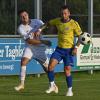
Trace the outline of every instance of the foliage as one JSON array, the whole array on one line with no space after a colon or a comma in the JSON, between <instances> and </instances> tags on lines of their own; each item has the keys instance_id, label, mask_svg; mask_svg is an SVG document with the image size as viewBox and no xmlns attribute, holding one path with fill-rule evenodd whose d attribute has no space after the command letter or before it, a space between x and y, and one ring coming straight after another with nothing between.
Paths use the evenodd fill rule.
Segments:
<instances>
[{"instance_id":1,"label":"foliage","mask_svg":"<svg viewBox=\"0 0 100 100\"><path fill-rule=\"evenodd\" d=\"M4 0L0 0L0 25L1 23L0 28L0 33L1 35L8 34L15 34L16 28L18 26L14 26L18 23L19 23L19 18L16 19L15 17L15 16L18 17L14 14L16 14L15 10L16 6L16 1L17 1L17 11L19 11L19 10L24 8L28 10L30 14L31 18L34 18L34 1L36 0ZM77 3L76 0L66 0L66 2L71 8L71 14L72 18L73 18L78 21L81 26L82 30L84 31L88 31L88 0L77 0ZM64 6L65 0L42 0L42 20L45 22L53 18L59 17L60 15L60 8L63 4ZM100 33L100 27L99 29L100 23L100 0L93 0L94 4L94 33ZM15 21L16 20L17 20L17 22Z\"/></svg>"}]
</instances>

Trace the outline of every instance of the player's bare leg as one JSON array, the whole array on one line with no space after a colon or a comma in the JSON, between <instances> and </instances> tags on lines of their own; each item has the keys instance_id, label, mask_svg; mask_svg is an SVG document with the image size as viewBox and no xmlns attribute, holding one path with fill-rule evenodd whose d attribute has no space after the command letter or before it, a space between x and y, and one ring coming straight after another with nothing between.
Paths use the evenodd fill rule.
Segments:
<instances>
[{"instance_id":1,"label":"player's bare leg","mask_svg":"<svg viewBox=\"0 0 100 100\"><path fill-rule=\"evenodd\" d=\"M18 91L25 89L24 88L25 79L26 75L26 65L29 61L29 59L24 57L21 59L21 65L20 78L20 82L18 86L14 87L15 90Z\"/></svg>"}]
</instances>

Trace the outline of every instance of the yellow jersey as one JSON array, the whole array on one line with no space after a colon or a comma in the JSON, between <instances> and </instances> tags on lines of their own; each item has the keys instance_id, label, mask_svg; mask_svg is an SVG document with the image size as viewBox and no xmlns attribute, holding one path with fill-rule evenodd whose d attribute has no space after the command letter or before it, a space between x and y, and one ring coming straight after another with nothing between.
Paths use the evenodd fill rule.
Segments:
<instances>
[{"instance_id":1,"label":"yellow jersey","mask_svg":"<svg viewBox=\"0 0 100 100\"><path fill-rule=\"evenodd\" d=\"M58 47L63 48L72 48L74 45L74 38L75 36L79 36L81 33L82 32L80 27L78 23L79 22L74 21L76 20L70 19L68 22L64 23L60 20L62 19L60 18L55 18L57 19L50 20L49 23L51 25L57 26L56 27L58 31Z\"/></svg>"}]
</instances>

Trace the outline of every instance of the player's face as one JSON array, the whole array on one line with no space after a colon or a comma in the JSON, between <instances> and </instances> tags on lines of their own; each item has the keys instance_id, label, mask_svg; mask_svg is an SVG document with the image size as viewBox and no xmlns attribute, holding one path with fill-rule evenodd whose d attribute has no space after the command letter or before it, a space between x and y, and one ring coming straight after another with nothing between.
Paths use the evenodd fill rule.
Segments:
<instances>
[{"instance_id":1,"label":"player's face","mask_svg":"<svg viewBox=\"0 0 100 100\"><path fill-rule=\"evenodd\" d=\"M27 12L22 12L20 15L21 20L23 24L28 24L29 22L29 16Z\"/></svg>"},{"instance_id":2,"label":"player's face","mask_svg":"<svg viewBox=\"0 0 100 100\"><path fill-rule=\"evenodd\" d=\"M65 20L69 19L70 13L71 12L67 9L65 9L61 11L62 16L64 20Z\"/></svg>"}]
</instances>

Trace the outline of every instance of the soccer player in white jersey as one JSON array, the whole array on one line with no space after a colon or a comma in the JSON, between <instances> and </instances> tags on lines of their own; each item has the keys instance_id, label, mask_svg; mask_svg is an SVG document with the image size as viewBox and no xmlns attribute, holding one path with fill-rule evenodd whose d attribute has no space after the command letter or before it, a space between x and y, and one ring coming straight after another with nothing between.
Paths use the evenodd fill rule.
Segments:
<instances>
[{"instance_id":1,"label":"soccer player in white jersey","mask_svg":"<svg viewBox=\"0 0 100 100\"><path fill-rule=\"evenodd\" d=\"M32 58L38 61L42 66L45 72L47 72L48 67L48 63L47 58L45 53L46 45L49 46L51 45L51 42L47 40L41 40L41 30L39 29L42 24L43 26L43 22L41 20L37 19L30 19L29 16L28 12L26 10L22 10L19 12L20 20L21 18L21 23L18 28L18 32L22 37L25 41L26 44L25 49L21 60L21 64L20 79L20 84L17 86L13 88L17 91L21 91L20 90L24 89L24 85L26 74L26 66L27 64Z\"/></svg>"}]
</instances>

